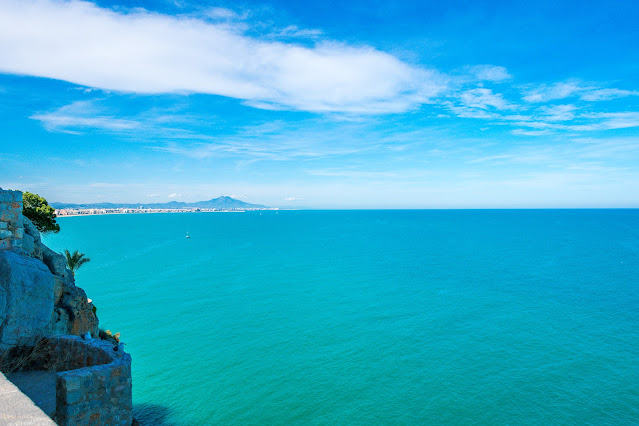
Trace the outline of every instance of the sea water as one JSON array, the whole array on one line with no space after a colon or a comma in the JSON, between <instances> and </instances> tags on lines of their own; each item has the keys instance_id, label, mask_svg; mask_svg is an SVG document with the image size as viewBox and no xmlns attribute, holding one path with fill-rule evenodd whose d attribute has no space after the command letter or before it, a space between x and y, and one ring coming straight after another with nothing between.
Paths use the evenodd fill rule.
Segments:
<instances>
[{"instance_id":1,"label":"sea water","mask_svg":"<svg viewBox=\"0 0 639 426\"><path fill-rule=\"evenodd\" d=\"M639 420L639 210L433 210L429 211L284 211L118 215L60 218L61 233L44 237L53 250L79 250L92 259L77 272L77 282L94 302L102 328L120 333L132 357L135 415L144 424L533 424L637 424Z\"/></svg>"}]
</instances>

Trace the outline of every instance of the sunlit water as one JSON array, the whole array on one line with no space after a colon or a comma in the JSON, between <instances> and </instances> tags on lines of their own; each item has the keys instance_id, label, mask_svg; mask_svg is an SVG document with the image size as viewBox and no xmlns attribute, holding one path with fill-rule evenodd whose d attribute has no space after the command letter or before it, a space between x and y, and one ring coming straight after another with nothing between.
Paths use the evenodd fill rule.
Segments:
<instances>
[{"instance_id":1,"label":"sunlit water","mask_svg":"<svg viewBox=\"0 0 639 426\"><path fill-rule=\"evenodd\" d=\"M61 233L44 239L54 250L79 249L93 259L77 272L77 281L94 301L103 328L121 332L134 361L134 399L137 417L145 424L413 424L422 423L635 424L639 422L639 210L523 210L517 211L305 211L122 215L60 218Z\"/></svg>"}]
</instances>

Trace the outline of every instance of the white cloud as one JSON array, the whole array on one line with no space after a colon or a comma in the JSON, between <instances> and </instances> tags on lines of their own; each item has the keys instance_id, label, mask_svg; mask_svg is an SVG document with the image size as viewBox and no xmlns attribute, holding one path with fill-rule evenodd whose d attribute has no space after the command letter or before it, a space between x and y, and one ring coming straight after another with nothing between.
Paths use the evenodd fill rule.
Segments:
<instances>
[{"instance_id":1,"label":"white cloud","mask_svg":"<svg viewBox=\"0 0 639 426\"><path fill-rule=\"evenodd\" d=\"M314 170L307 173L317 176L332 177L340 177L360 179L373 179L378 178L393 177L397 175L392 172L359 171L343 170L336 171L332 170Z\"/></svg>"},{"instance_id":2,"label":"white cloud","mask_svg":"<svg viewBox=\"0 0 639 426\"><path fill-rule=\"evenodd\" d=\"M446 102L445 106L458 117L463 118L492 119L500 119L499 115L491 112L488 112L483 109L471 107L464 106L460 106L456 105L451 102Z\"/></svg>"},{"instance_id":3,"label":"white cloud","mask_svg":"<svg viewBox=\"0 0 639 426\"><path fill-rule=\"evenodd\" d=\"M497 160L502 160L509 159L513 157L513 155L507 154L499 154L501 155L496 155L488 156L477 158L467 161L467 163L474 164L482 163L487 162L493 162Z\"/></svg>"},{"instance_id":4,"label":"white cloud","mask_svg":"<svg viewBox=\"0 0 639 426\"><path fill-rule=\"evenodd\" d=\"M630 96L639 96L639 91L633 91L610 88L608 89L598 89L587 92L581 95L581 99L587 101L603 101L618 98Z\"/></svg>"},{"instance_id":5,"label":"white cloud","mask_svg":"<svg viewBox=\"0 0 639 426\"><path fill-rule=\"evenodd\" d=\"M89 87L115 91L152 94L163 93L206 93L241 99L256 107L273 107L319 112L382 113L406 111L430 100L445 89L445 79L435 71L409 65L393 56L370 47L355 47L328 41L321 42L312 47L260 40L243 33L231 23L217 23L186 16L173 17L136 9L121 13L82 1L28 0L5 0L0 3L0 72L58 79ZM231 14L219 8L209 12L220 17Z\"/></svg>"},{"instance_id":6,"label":"white cloud","mask_svg":"<svg viewBox=\"0 0 639 426\"><path fill-rule=\"evenodd\" d=\"M83 130L94 129L113 131L129 131L140 127L140 123L133 120L116 118L112 116L106 115L90 101L77 101L51 112L36 114L29 118L40 121L47 130L51 131L75 134L80 134Z\"/></svg>"},{"instance_id":7,"label":"white cloud","mask_svg":"<svg viewBox=\"0 0 639 426\"><path fill-rule=\"evenodd\" d=\"M528 136L541 136L550 133L550 130L533 130L515 129L510 132L515 135Z\"/></svg>"},{"instance_id":8,"label":"white cloud","mask_svg":"<svg viewBox=\"0 0 639 426\"><path fill-rule=\"evenodd\" d=\"M620 129L627 128L639 127L639 112L618 112L614 113L596 113L584 116L588 118L601 120L601 122L596 125L598 130Z\"/></svg>"},{"instance_id":9,"label":"white cloud","mask_svg":"<svg viewBox=\"0 0 639 426\"><path fill-rule=\"evenodd\" d=\"M244 18L232 10L226 8L218 7L212 7L205 10L204 15L213 19L232 20L242 19Z\"/></svg>"},{"instance_id":10,"label":"white cloud","mask_svg":"<svg viewBox=\"0 0 639 426\"><path fill-rule=\"evenodd\" d=\"M574 111L578 108L573 105L553 105L555 106L540 107L539 110L541 116L540 118L546 121L556 122L557 121L569 121L574 119L575 117Z\"/></svg>"},{"instance_id":11,"label":"white cloud","mask_svg":"<svg viewBox=\"0 0 639 426\"><path fill-rule=\"evenodd\" d=\"M549 85L543 84L533 89L526 91L523 97L524 100L531 103L539 103L579 96L580 100L589 101L604 101L623 97L639 95L639 91L634 91L611 88L602 88L592 85L584 85L576 81L569 81L565 82L560 82Z\"/></svg>"},{"instance_id":12,"label":"white cloud","mask_svg":"<svg viewBox=\"0 0 639 426\"><path fill-rule=\"evenodd\" d=\"M93 183L88 185L89 187L94 188L118 188L126 186L123 184L114 183L102 182L96 182L98 183Z\"/></svg>"},{"instance_id":13,"label":"white cloud","mask_svg":"<svg viewBox=\"0 0 639 426\"><path fill-rule=\"evenodd\" d=\"M597 113L583 114L575 116L572 124L563 124L545 121L523 121L515 123L517 126L526 127L537 129L552 130L564 130L581 132L610 130L639 127L639 112L618 112L614 113ZM514 134L524 134L521 130ZM527 134L533 135L532 131Z\"/></svg>"},{"instance_id":14,"label":"white cloud","mask_svg":"<svg viewBox=\"0 0 639 426\"><path fill-rule=\"evenodd\" d=\"M172 198L181 197L182 194L173 193L169 195L168 194L168 198Z\"/></svg>"},{"instance_id":15,"label":"white cloud","mask_svg":"<svg viewBox=\"0 0 639 426\"><path fill-rule=\"evenodd\" d=\"M549 85L543 84L534 89L527 91L523 97L524 101L532 103L546 102L554 100L563 99L574 95L584 90L585 89L575 82L562 82Z\"/></svg>"},{"instance_id":16,"label":"white cloud","mask_svg":"<svg viewBox=\"0 0 639 426\"><path fill-rule=\"evenodd\" d=\"M310 38L314 38L318 37L323 34L321 30L313 29L301 29L294 25L291 25L286 27L271 34L273 36L287 38L306 37Z\"/></svg>"},{"instance_id":17,"label":"white cloud","mask_svg":"<svg viewBox=\"0 0 639 426\"><path fill-rule=\"evenodd\" d=\"M477 88L463 92L460 97L462 102L466 107L477 108L484 110L486 110L490 107L500 110L514 108L506 102L501 94L496 94L492 92L492 90L484 88Z\"/></svg>"},{"instance_id":18,"label":"white cloud","mask_svg":"<svg viewBox=\"0 0 639 426\"><path fill-rule=\"evenodd\" d=\"M512 76L510 75L505 67L492 65L478 65L470 68L470 72L475 75L476 78L480 80L492 81L497 82L512 79Z\"/></svg>"}]
</instances>

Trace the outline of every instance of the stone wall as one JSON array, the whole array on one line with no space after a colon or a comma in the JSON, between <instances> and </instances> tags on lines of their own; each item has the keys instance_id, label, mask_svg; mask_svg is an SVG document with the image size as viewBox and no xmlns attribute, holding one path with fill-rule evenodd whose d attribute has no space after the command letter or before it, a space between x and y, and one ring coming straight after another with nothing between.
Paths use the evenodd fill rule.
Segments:
<instances>
[{"instance_id":1,"label":"stone wall","mask_svg":"<svg viewBox=\"0 0 639 426\"><path fill-rule=\"evenodd\" d=\"M47 340L53 355L67 363L65 367L71 370L58 373L56 381L56 411L54 419L58 425L94 424L132 425L132 399L131 356L121 350L115 352L113 343L97 339L85 340L75 336L56 336Z\"/></svg>"},{"instance_id":2,"label":"stone wall","mask_svg":"<svg viewBox=\"0 0 639 426\"><path fill-rule=\"evenodd\" d=\"M2 190L0 187L0 250L5 250L18 249L22 248L22 241L24 234L22 209L23 211L23 203L22 192L18 191L14 191Z\"/></svg>"}]
</instances>

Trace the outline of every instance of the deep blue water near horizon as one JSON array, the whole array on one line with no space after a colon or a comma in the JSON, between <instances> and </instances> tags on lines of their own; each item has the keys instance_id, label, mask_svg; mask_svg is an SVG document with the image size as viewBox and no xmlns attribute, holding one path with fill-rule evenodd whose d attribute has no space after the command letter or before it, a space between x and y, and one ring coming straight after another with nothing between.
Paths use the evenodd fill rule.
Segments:
<instances>
[{"instance_id":1,"label":"deep blue water near horizon","mask_svg":"<svg viewBox=\"0 0 639 426\"><path fill-rule=\"evenodd\" d=\"M639 424L639 210L390 210L381 211L303 211L121 215L60 218L61 233L44 238L54 250L79 249L93 260L78 271L77 282L96 304L102 328L120 332L133 358L135 415L145 424L411 424L428 423L483 424Z\"/></svg>"}]
</instances>

